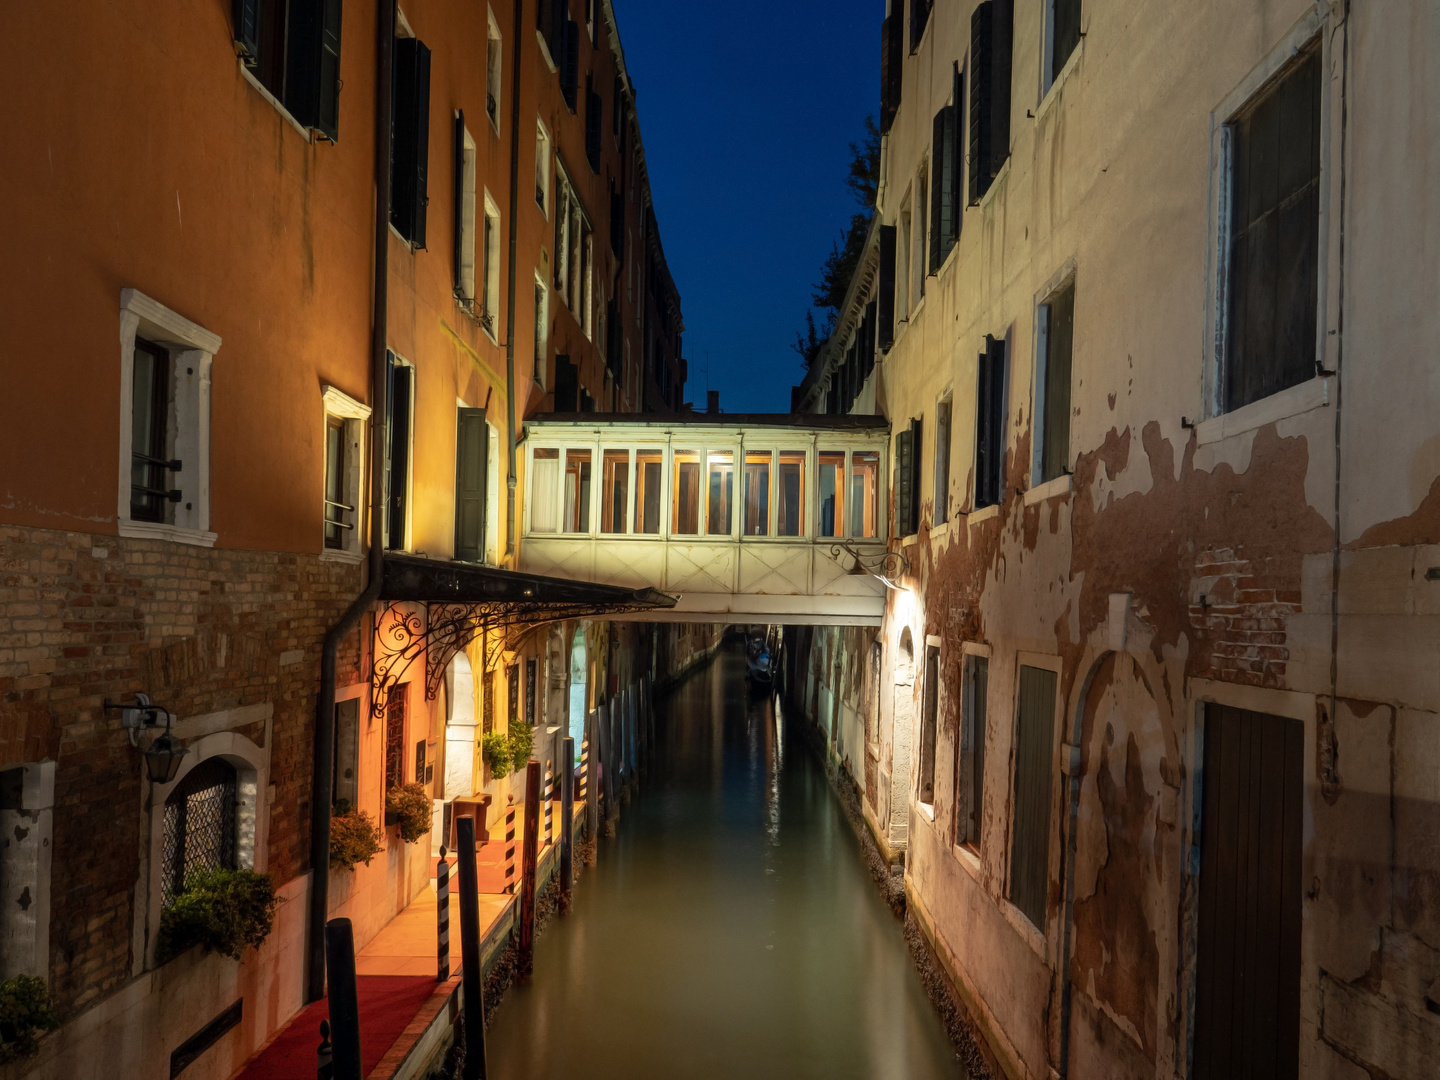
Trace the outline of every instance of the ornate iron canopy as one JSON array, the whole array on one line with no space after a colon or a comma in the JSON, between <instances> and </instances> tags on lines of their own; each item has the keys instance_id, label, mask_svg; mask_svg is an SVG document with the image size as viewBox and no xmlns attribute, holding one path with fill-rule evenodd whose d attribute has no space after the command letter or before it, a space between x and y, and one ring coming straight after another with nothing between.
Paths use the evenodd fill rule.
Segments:
<instances>
[{"instance_id":1,"label":"ornate iron canopy","mask_svg":"<svg viewBox=\"0 0 1440 1080\"><path fill-rule=\"evenodd\" d=\"M516 645L534 627L551 622L675 606L677 598L647 587L639 590L418 557L386 555L380 598L383 608L376 625L372 673L372 708L377 717L383 713L390 688L400 684L422 652L426 657L425 697L434 700L451 659L479 634L486 643L486 667L497 652Z\"/></svg>"}]
</instances>

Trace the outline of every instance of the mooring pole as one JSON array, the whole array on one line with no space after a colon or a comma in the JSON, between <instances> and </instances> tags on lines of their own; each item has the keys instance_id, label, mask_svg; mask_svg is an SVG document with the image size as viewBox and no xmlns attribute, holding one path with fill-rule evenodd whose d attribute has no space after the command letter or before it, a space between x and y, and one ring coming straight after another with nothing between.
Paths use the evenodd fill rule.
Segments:
<instances>
[{"instance_id":1,"label":"mooring pole","mask_svg":"<svg viewBox=\"0 0 1440 1080\"><path fill-rule=\"evenodd\" d=\"M540 762L532 759L527 763L524 813L523 862L521 891L518 972L523 978L529 976L533 969L533 960L536 908L536 891L540 782Z\"/></svg>"},{"instance_id":2,"label":"mooring pole","mask_svg":"<svg viewBox=\"0 0 1440 1080\"><path fill-rule=\"evenodd\" d=\"M599 797L597 764L599 760L599 735L596 710L592 710L587 716L588 732L588 754L585 767L586 827L587 842L594 843L598 835L599 819Z\"/></svg>"},{"instance_id":3,"label":"mooring pole","mask_svg":"<svg viewBox=\"0 0 1440 1080\"><path fill-rule=\"evenodd\" d=\"M595 725L598 736L598 766L597 773L605 817L608 821L613 800L614 773L615 773L609 727L609 710L607 704L601 702L595 710Z\"/></svg>"},{"instance_id":4,"label":"mooring pole","mask_svg":"<svg viewBox=\"0 0 1440 1080\"><path fill-rule=\"evenodd\" d=\"M334 1080L362 1080L362 1062L353 931L351 921L345 917L328 920L325 930L329 1009L332 1037L332 1067Z\"/></svg>"},{"instance_id":5,"label":"mooring pole","mask_svg":"<svg viewBox=\"0 0 1440 1080\"><path fill-rule=\"evenodd\" d=\"M449 923L449 864L446 857L446 848L442 845L439 852L436 881L437 915L437 981L445 982L450 976Z\"/></svg>"},{"instance_id":6,"label":"mooring pole","mask_svg":"<svg viewBox=\"0 0 1440 1080\"><path fill-rule=\"evenodd\" d=\"M574 777L574 738L566 736L562 742L562 760L564 764L561 777L561 834L559 875L561 896L568 902L571 893L573 872L572 854L573 840L574 795L573 787Z\"/></svg>"},{"instance_id":7,"label":"mooring pole","mask_svg":"<svg viewBox=\"0 0 1440 1080\"><path fill-rule=\"evenodd\" d=\"M457 819L459 909L461 926L465 1053L461 1080L487 1080L483 998L483 980L478 903L478 881L476 864L475 819L467 816Z\"/></svg>"}]
</instances>

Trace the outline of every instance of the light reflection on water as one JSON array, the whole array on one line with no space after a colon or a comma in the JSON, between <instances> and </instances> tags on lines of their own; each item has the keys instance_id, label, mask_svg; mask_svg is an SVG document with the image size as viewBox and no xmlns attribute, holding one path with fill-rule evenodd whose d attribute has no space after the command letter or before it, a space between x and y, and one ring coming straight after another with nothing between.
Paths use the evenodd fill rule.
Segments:
<instances>
[{"instance_id":1,"label":"light reflection on water","mask_svg":"<svg viewBox=\"0 0 1440 1080\"><path fill-rule=\"evenodd\" d=\"M770 702L747 694L742 652L726 649L708 670L659 703L661 736L643 792L623 810L616 840L600 842L600 865L582 873L570 914L554 918L537 941L534 981L511 988L489 1031L489 1073L498 1080L649 1078L873 1077L917 1080L964 1075L905 952L900 926L871 882L853 836L816 763L796 743Z\"/></svg>"}]
</instances>

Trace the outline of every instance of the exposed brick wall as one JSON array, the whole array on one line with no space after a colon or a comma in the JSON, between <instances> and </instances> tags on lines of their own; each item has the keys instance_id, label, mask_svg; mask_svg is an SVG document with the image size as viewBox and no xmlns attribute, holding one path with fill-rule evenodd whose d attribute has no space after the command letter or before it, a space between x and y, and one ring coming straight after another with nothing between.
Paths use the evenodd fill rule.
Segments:
<instances>
[{"instance_id":1,"label":"exposed brick wall","mask_svg":"<svg viewBox=\"0 0 1440 1080\"><path fill-rule=\"evenodd\" d=\"M101 705L144 691L182 718L247 704L272 703L271 782L277 787L269 824L269 870L279 885L307 869L313 722L323 633L361 588L361 568L306 555L198 548L167 542L0 526L0 758L5 765L49 757L57 761L50 943L52 992L67 1016L123 985L130 978L132 907L142 836L142 764L114 714L105 715ZM360 636L347 640L339 657L338 678L343 685L360 679ZM263 725L243 732L263 741Z\"/></svg>"},{"instance_id":2,"label":"exposed brick wall","mask_svg":"<svg viewBox=\"0 0 1440 1080\"><path fill-rule=\"evenodd\" d=\"M1209 648L1209 665L1214 677L1226 681L1266 687L1284 687L1289 652L1286 643L1286 622L1301 609L1301 592L1275 588L1277 575L1267 567L1256 567L1240 550L1220 547L1196 553L1194 598L1190 607L1190 620L1200 641Z\"/></svg>"}]
</instances>

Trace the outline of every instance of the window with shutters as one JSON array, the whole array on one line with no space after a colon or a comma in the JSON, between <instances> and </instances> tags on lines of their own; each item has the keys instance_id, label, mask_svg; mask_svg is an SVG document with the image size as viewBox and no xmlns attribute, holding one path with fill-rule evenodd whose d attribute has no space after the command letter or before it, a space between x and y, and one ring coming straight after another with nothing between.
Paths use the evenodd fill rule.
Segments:
<instances>
[{"instance_id":1,"label":"window with shutters","mask_svg":"<svg viewBox=\"0 0 1440 1080\"><path fill-rule=\"evenodd\" d=\"M922 445L922 422L920 418L912 418L906 429L896 435L896 470L895 493L896 519L894 534L905 538L918 532L920 511L920 465Z\"/></svg>"},{"instance_id":2,"label":"window with shutters","mask_svg":"<svg viewBox=\"0 0 1440 1080\"><path fill-rule=\"evenodd\" d=\"M908 323L911 305L911 250L912 220L910 195L908 191L901 203L897 219L896 244L894 266L894 305L896 322L902 324ZM897 325L896 337L902 332Z\"/></svg>"},{"instance_id":3,"label":"window with shutters","mask_svg":"<svg viewBox=\"0 0 1440 1080\"><path fill-rule=\"evenodd\" d=\"M1037 322L1037 364L1034 411L1037 432L1032 482L1037 484L1056 479L1070 471L1070 428L1075 289L1073 278L1039 307Z\"/></svg>"},{"instance_id":4,"label":"window with shutters","mask_svg":"<svg viewBox=\"0 0 1440 1080\"><path fill-rule=\"evenodd\" d=\"M976 437L974 494L972 511L1000 503L1003 499L1006 434L1006 342L986 335L984 352L979 355L976 402Z\"/></svg>"},{"instance_id":5,"label":"window with shutters","mask_svg":"<svg viewBox=\"0 0 1440 1080\"><path fill-rule=\"evenodd\" d=\"M500 259L499 255L500 229L500 211L487 190L484 197L484 216L481 240L481 272L484 291L479 303L479 317L481 324L492 340L496 340L497 334L500 285Z\"/></svg>"},{"instance_id":6,"label":"window with shutters","mask_svg":"<svg viewBox=\"0 0 1440 1080\"><path fill-rule=\"evenodd\" d=\"M937 403L936 437L933 502L933 524L938 525L948 521L949 486L951 446L951 425L952 401L948 395Z\"/></svg>"},{"instance_id":7,"label":"window with shutters","mask_svg":"<svg viewBox=\"0 0 1440 1080\"><path fill-rule=\"evenodd\" d=\"M535 173L535 197L537 205L545 216L549 217L550 179L552 145L549 133L542 122L537 122Z\"/></svg>"},{"instance_id":8,"label":"window with shutters","mask_svg":"<svg viewBox=\"0 0 1440 1080\"><path fill-rule=\"evenodd\" d=\"M414 367L390 352L388 371L388 389L386 413L384 529L387 549L407 550L409 541L409 496L411 480L411 456L413 417Z\"/></svg>"},{"instance_id":9,"label":"window with shutters","mask_svg":"<svg viewBox=\"0 0 1440 1080\"><path fill-rule=\"evenodd\" d=\"M909 0L910 22L910 50L912 54L917 51L922 41L929 22L934 0Z\"/></svg>"},{"instance_id":10,"label":"window with shutters","mask_svg":"<svg viewBox=\"0 0 1440 1080\"><path fill-rule=\"evenodd\" d=\"M548 307L548 289L537 273L534 283L534 333L533 378L542 390L547 389L548 331L549 322Z\"/></svg>"},{"instance_id":11,"label":"window with shutters","mask_svg":"<svg viewBox=\"0 0 1440 1080\"><path fill-rule=\"evenodd\" d=\"M578 104L579 72L579 55L580 33L579 28L574 21L566 20L563 24L561 56L557 57L562 95L568 109L572 114L576 113Z\"/></svg>"},{"instance_id":12,"label":"window with shutters","mask_svg":"<svg viewBox=\"0 0 1440 1080\"><path fill-rule=\"evenodd\" d=\"M536 658L528 658L525 663L525 693L524 697L525 723L533 727L536 723L537 713L538 681L538 664Z\"/></svg>"},{"instance_id":13,"label":"window with shutters","mask_svg":"<svg viewBox=\"0 0 1440 1080\"><path fill-rule=\"evenodd\" d=\"M506 667L507 693L507 726L513 725L517 726L524 721L521 714L520 675L518 664L511 664Z\"/></svg>"},{"instance_id":14,"label":"window with shutters","mask_svg":"<svg viewBox=\"0 0 1440 1080\"><path fill-rule=\"evenodd\" d=\"M456 475L454 557L457 561L483 562L486 555L490 438L485 409L461 407L457 409L456 446Z\"/></svg>"},{"instance_id":15,"label":"window with shutters","mask_svg":"<svg viewBox=\"0 0 1440 1080\"><path fill-rule=\"evenodd\" d=\"M384 778L386 792L405 783L405 754L408 714L408 682L390 687L387 692L385 711Z\"/></svg>"},{"instance_id":16,"label":"window with shutters","mask_svg":"<svg viewBox=\"0 0 1440 1080\"><path fill-rule=\"evenodd\" d=\"M428 199L428 155L430 76L430 51L419 39L397 37L394 42L392 106L393 110L393 138L392 142L390 220L397 232L415 248L425 248Z\"/></svg>"},{"instance_id":17,"label":"window with shutters","mask_svg":"<svg viewBox=\"0 0 1440 1080\"><path fill-rule=\"evenodd\" d=\"M360 698L335 702L331 793L332 805L343 812L347 808L358 807L359 792L358 771L358 756L360 733Z\"/></svg>"},{"instance_id":18,"label":"window with shutters","mask_svg":"<svg viewBox=\"0 0 1440 1080\"><path fill-rule=\"evenodd\" d=\"M503 52L501 35L493 11L487 8L488 19L486 60L486 112L497 135L500 131L499 112L502 88L501 76Z\"/></svg>"},{"instance_id":19,"label":"window with shutters","mask_svg":"<svg viewBox=\"0 0 1440 1080\"><path fill-rule=\"evenodd\" d=\"M954 80L956 99L935 113L932 130L930 190L931 194L929 272L936 275L947 259L959 235L963 202L961 195L959 131L959 77Z\"/></svg>"},{"instance_id":20,"label":"window with shutters","mask_svg":"<svg viewBox=\"0 0 1440 1080\"><path fill-rule=\"evenodd\" d=\"M216 536L209 529L210 371L222 339L134 289L121 290L121 407L119 421L119 482L118 531L123 536L159 538L202 546L213 546Z\"/></svg>"},{"instance_id":21,"label":"window with shutters","mask_svg":"<svg viewBox=\"0 0 1440 1080\"><path fill-rule=\"evenodd\" d=\"M940 688L939 646L926 645L923 674L918 787L918 802L933 809L935 802L936 772L936 756L938 736L938 700Z\"/></svg>"},{"instance_id":22,"label":"window with shutters","mask_svg":"<svg viewBox=\"0 0 1440 1080\"><path fill-rule=\"evenodd\" d=\"M557 294L570 310L588 337L592 333L591 315L593 232L588 216L582 208L564 167L556 161L556 198L554 264L554 287Z\"/></svg>"},{"instance_id":23,"label":"window with shutters","mask_svg":"<svg viewBox=\"0 0 1440 1080\"><path fill-rule=\"evenodd\" d=\"M984 770L988 681L988 657L967 653L962 666L959 729L955 747L955 802L954 843L978 849L980 845L984 787Z\"/></svg>"},{"instance_id":24,"label":"window with shutters","mask_svg":"<svg viewBox=\"0 0 1440 1080\"><path fill-rule=\"evenodd\" d=\"M986 194L1009 156L1014 0L986 0L975 8L971 16L969 131L967 160L969 203L976 204ZM959 102L962 84L957 80L956 95Z\"/></svg>"},{"instance_id":25,"label":"window with shutters","mask_svg":"<svg viewBox=\"0 0 1440 1080\"><path fill-rule=\"evenodd\" d=\"M337 418L327 418L325 468L324 528L324 548L329 549L340 549L343 545L343 538L346 531L355 529L353 520L347 521L347 514L353 517L356 507L344 501L346 482L345 439L344 422Z\"/></svg>"},{"instance_id":26,"label":"window with shutters","mask_svg":"<svg viewBox=\"0 0 1440 1080\"><path fill-rule=\"evenodd\" d=\"M876 300L876 348L884 352L893 345L896 333L897 293L896 255L898 246L897 229L896 225L881 225L879 229L879 277Z\"/></svg>"},{"instance_id":27,"label":"window with shutters","mask_svg":"<svg viewBox=\"0 0 1440 1080\"><path fill-rule=\"evenodd\" d=\"M476 145L466 126L463 111L456 111L454 119L454 255L455 295L465 309L473 314L476 310L476 228L477 224L476 205Z\"/></svg>"},{"instance_id":28,"label":"window with shutters","mask_svg":"<svg viewBox=\"0 0 1440 1080\"><path fill-rule=\"evenodd\" d=\"M1008 898L1036 928L1043 931L1047 895L1049 820L1057 677L1053 670L1021 664L1019 668L1015 738L1010 864Z\"/></svg>"},{"instance_id":29,"label":"window with shutters","mask_svg":"<svg viewBox=\"0 0 1440 1080\"><path fill-rule=\"evenodd\" d=\"M235 767L222 758L212 757L200 762L187 773L165 799L162 885L162 906L168 906L184 891L186 880L197 872L237 868L237 773Z\"/></svg>"},{"instance_id":30,"label":"window with shutters","mask_svg":"<svg viewBox=\"0 0 1440 1080\"><path fill-rule=\"evenodd\" d=\"M364 471L364 439L371 408L327 385L322 394L326 436L326 451L322 508L323 558L358 563L363 550L363 515L361 505L361 481Z\"/></svg>"},{"instance_id":31,"label":"window with shutters","mask_svg":"<svg viewBox=\"0 0 1440 1080\"><path fill-rule=\"evenodd\" d=\"M922 162L915 183L915 195L912 214L912 251L910 261L911 284L909 294L912 313L925 296L927 264L928 213L929 209L928 190L928 163Z\"/></svg>"},{"instance_id":32,"label":"window with shutters","mask_svg":"<svg viewBox=\"0 0 1440 1080\"><path fill-rule=\"evenodd\" d=\"M880 127L883 134L889 132L901 103L904 49L903 44L903 17L898 8L882 21L881 90Z\"/></svg>"},{"instance_id":33,"label":"window with shutters","mask_svg":"<svg viewBox=\"0 0 1440 1080\"><path fill-rule=\"evenodd\" d=\"M1316 377L1321 366L1317 348L1320 192L1321 64L1319 44L1313 43L1225 126L1226 157L1230 176L1230 211L1228 227L1228 273L1222 277L1226 317L1220 383L1222 411L1230 411Z\"/></svg>"},{"instance_id":34,"label":"window with shutters","mask_svg":"<svg viewBox=\"0 0 1440 1080\"><path fill-rule=\"evenodd\" d=\"M1045 0L1045 34L1041 93L1046 94L1064 70L1071 57L1079 46L1081 38L1081 14L1082 0Z\"/></svg>"},{"instance_id":35,"label":"window with shutters","mask_svg":"<svg viewBox=\"0 0 1440 1080\"><path fill-rule=\"evenodd\" d=\"M338 112L340 89L340 50L343 0L289 0L288 4L259 0L232 0L235 50L247 75L299 126L333 143L338 137Z\"/></svg>"}]
</instances>

